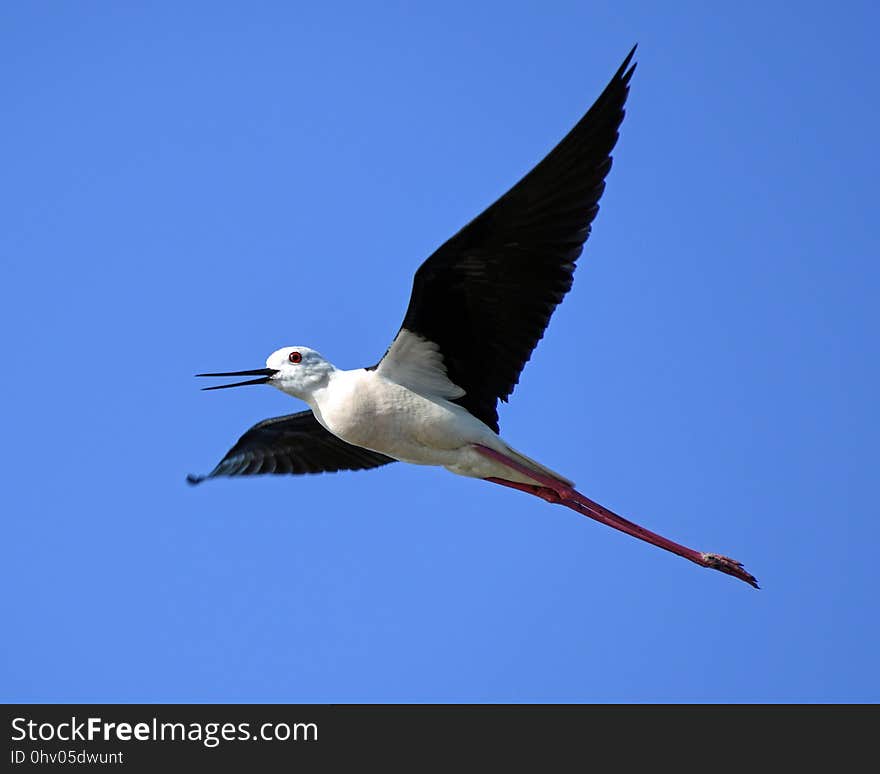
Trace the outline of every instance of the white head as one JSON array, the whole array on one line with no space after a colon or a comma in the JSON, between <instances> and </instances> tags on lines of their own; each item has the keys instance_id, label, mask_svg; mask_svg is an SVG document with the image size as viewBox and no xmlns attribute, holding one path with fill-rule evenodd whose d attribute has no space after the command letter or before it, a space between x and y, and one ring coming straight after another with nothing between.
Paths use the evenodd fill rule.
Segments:
<instances>
[{"instance_id":1,"label":"white head","mask_svg":"<svg viewBox=\"0 0 880 774\"><path fill-rule=\"evenodd\" d=\"M267 383L288 394L303 399L316 390L326 386L331 374L335 370L334 366L319 353L309 347L300 346L296 347L285 347L275 351L266 360L267 368L275 371Z\"/></svg>"},{"instance_id":2,"label":"white head","mask_svg":"<svg viewBox=\"0 0 880 774\"><path fill-rule=\"evenodd\" d=\"M309 347L297 346L278 349L266 359L266 368L245 371L200 374L196 376L261 376L256 379L205 388L211 390L254 384L268 384L290 395L305 400L315 391L326 385L335 367L319 353Z\"/></svg>"}]
</instances>

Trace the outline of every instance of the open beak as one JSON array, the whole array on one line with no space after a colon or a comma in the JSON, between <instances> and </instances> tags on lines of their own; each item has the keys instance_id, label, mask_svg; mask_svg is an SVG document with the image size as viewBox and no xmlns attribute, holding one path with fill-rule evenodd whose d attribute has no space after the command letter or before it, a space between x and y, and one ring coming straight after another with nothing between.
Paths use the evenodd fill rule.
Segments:
<instances>
[{"instance_id":1,"label":"open beak","mask_svg":"<svg viewBox=\"0 0 880 774\"><path fill-rule=\"evenodd\" d=\"M259 374L260 378L232 383L228 384L202 388L204 390L214 390L249 385L263 384L267 383L274 374L278 373L278 369L265 368L260 369L248 370L234 372L209 373L196 374L197 377L218 377L241 376L255 376Z\"/></svg>"}]
</instances>

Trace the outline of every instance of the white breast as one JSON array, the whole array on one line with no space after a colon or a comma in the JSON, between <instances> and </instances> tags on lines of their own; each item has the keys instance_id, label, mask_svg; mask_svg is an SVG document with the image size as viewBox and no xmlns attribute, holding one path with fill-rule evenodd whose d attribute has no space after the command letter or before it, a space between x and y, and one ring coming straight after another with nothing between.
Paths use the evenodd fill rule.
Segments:
<instances>
[{"instance_id":1,"label":"white breast","mask_svg":"<svg viewBox=\"0 0 880 774\"><path fill-rule=\"evenodd\" d=\"M326 388L315 393L312 408L320 423L335 435L350 443L382 453L400 460L417 464L444 465L453 464L458 455L453 453L472 443L485 443L498 438L490 429L462 408L442 398L432 398L385 378L380 369L371 371L360 369L352 371L336 371Z\"/></svg>"}]
</instances>

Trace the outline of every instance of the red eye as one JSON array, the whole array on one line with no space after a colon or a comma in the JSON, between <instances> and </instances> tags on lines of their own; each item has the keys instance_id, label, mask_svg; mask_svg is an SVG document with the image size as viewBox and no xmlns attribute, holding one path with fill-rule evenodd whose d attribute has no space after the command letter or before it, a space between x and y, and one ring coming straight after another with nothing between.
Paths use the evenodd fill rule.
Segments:
<instances>
[{"instance_id":1,"label":"red eye","mask_svg":"<svg viewBox=\"0 0 880 774\"><path fill-rule=\"evenodd\" d=\"M289 354L288 359L290 363L295 364L299 364L302 360L302 356L300 352L293 351Z\"/></svg>"}]
</instances>

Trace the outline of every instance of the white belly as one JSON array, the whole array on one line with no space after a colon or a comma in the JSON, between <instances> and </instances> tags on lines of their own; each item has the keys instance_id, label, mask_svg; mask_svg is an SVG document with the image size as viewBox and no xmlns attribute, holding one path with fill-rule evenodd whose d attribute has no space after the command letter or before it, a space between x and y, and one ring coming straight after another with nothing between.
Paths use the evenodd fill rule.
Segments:
<instances>
[{"instance_id":1,"label":"white belly","mask_svg":"<svg viewBox=\"0 0 880 774\"><path fill-rule=\"evenodd\" d=\"M486 443L487 436L496 437L493 432L463 409L443 399L432 400L377 375L375 371L349 371L338 375L328 389L316 394L316 405L312 407L319 421L333 434L352 444L377 451L400 460L417 464L444 465L454 462L454 452L472 443Z\"/></svg>"},{"instance_id":2,"label":"white belly","mask_svg":"<svg viewBox=\"0 0 880 774\"><path fill-rule=\"evenodd\" d=\"M523 458L487 426L464 409L442 398L426 397L384 378L375 371L358 370L337 372L326 389L316 392L310 404L317 419L330 432L351 444L376 451L401 461L415 464L441 466L459 475L481 478L498 477L519 482L534 483L531 479L476 451L472 445L479 444L516 457L520 463L537 464L527 458Z\"/></svg>"}]
</instances>

